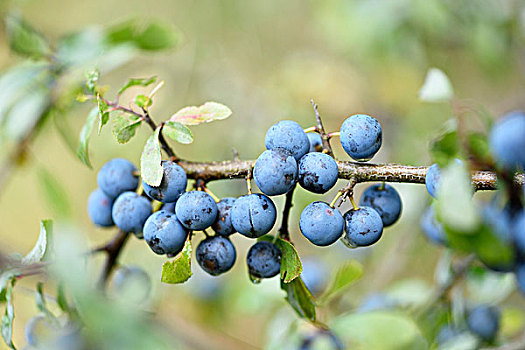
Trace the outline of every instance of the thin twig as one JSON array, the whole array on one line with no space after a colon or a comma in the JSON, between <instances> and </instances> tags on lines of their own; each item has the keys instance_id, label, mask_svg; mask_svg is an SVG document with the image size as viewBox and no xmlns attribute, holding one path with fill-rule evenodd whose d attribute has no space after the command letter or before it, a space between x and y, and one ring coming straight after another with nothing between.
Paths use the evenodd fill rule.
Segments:
<instances>
[{"instance_id":1,"label":"thin twig","mask_svg":"<svg viewBox=\"0 0 525 350\"><path fill-rule=\"evenodd\" d=\"M290 241L290 236L288 227L289 217L290 212L293 205L293 197L296 186L295 184L294 186L286 195L285 204L284 204L282 220L280 229L279 230L279 237L284 240L289 241Z\"/></svg>"},{"instance_id":2,"label":"thin twig","mask_svg":"<svg viewBox=\"0 0 525 350\"><path fill-rule=\"evenodd\" d=\"M95 249L97 251L105 251L107 254L106 260L99 283L99 287L103 290L116 264L118 257L128 238L129 234L119 230L112 240L101 248Z\"/></svg>"},{"instance_id":3,"label":"thin twig","mask_svg":"<svg viewBox=\"0 0 525 350\"><path fill-rule=\"evenodd\" d=\"M170 158L171 161L178 161L178 158L173 150L167 142L164 137L161 131L159 134L159 141L162 148ZM144 114L142 118L150 127L154 132L157 128L157 126L150 116L148 111L145 109L143 109ZM163 128L164 124L165 123L161 123L159 127Z\"/></svg>"},{"instance_id":4,"label":"thin twig","mask_svg":"<svg viewBox=\"0 0 525 350\"><path fill-rule=\"evenodd\" d=\"M323 125L321 117L318 110L318 106L315 102L312 98L311 101L314 111L317 123L317 130L321 137L323 146L329 156L334 157L333 151L330 142L330 138L328 134L326 132Z\"/></svg>"}]
</instances>

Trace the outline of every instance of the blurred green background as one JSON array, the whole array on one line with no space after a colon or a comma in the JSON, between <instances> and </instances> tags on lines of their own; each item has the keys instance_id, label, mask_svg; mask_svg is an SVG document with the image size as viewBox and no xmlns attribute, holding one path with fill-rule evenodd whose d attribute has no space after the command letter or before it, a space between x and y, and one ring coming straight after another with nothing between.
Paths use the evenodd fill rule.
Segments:
<instances>
[{"instance_id":1,"label":"blurred green background","mask_svg":"<svg viewBox=\"0 0 525 350\"><path fill-rule=\"evenodd\" d=\"M346 116L361 112L375 116L383 126L383 146L373 162L430 165L428 146L452 114L449 104L431 104L419 102L417 95L429 67L438 67L450 77L457 97L474 105L482 105L495 116L512 109L525 108L524 71L525 6L523 1L411 0L235 1L231 0L171 1L27 1L2 2L2 10L15 10L51 40L91 26L106 27L131 18L162 20L178 27L184 38L177 49L154 54L139 54L121 67L101 77L100 84L109 85L111 94L129 77L157 76L167 84L158 94L151 112L155 121L165 120L182 107L216 100L230 107L234 114L227 120L194 127L195 142L189 146L175 145L176 154L188 160L223 160L233 158L232 148L238 149L241 159L255 159L264 149L264 134L269 126L282 119L294 119L306 128L315 124L310 98L317 103L328 131L337 131ZM154 255L141 241L131 239L122 256L121 263L141 266L149 272L154 283L153 306L171 334L188 348L245 349L267 347L279 348L279 333L295 319L275 279L253 286L247 277L244 258L251 241L237 235L232 239L238 250L238 261L232 272L216 279L199 272L184 286L160 285L160 270L165 258ZM85 208L88 195L96 186L96 172L85 167L68 148L52 124L48 123L30 147L28 160L14 173L2 189L0 200L0 238L4 252L27 252L38 236L39 220L46 218L74 225L88 237L91 245L101 244L112 236L113 230L96 229L90 224ZM332 266L351 257L364 263L364 277L336 302L320 311L320 319L327 320L354 308L366 294L404 287L416 298L433 284L434 268L442 250L429 244L419 232L419 217L430 199L423 185L395 185L403 199L404 213L400 221L386 232L378 245L367 249L349 250L338 243L330 248L312 247L300 234L297 223L300 212L311 201L320 199L331 200L337 189L321 197L299 189L292 212L292 237L301 256L312 257ZM138 165L142 148L151 131L143 126L136 138L126 145L116 145L109 127L91 138L90 151L95 171L112 157L126 157ZM36 310L31 293L16 298L15 343L23 344L23 324ZM42 171L52 174L67 195L66 205L49 201L42 185ZM214 182L209 186L218 196L240 196L245 190L243 181ZM5 70L22 60L9 51L4 30L0 34L0 70ZM67 118L76 139L90 108L80 105L67 114ZM336 139L333 143L339 159L349 160ZM511 307L525 307L522 299L514 295L510 300ZM2 147L8 153L12 145L8 140ZM275 203L281 207L284 199L280 195ZM22 284L31 287L35 282L23 280ZM121 99L133 98L135 89ZM357 197L365 186L361 185L357 187ZM199 233L194 239L194 244L202 238ZM103 262L97 257L94 264Z\"/></svg>"}]
</instances>

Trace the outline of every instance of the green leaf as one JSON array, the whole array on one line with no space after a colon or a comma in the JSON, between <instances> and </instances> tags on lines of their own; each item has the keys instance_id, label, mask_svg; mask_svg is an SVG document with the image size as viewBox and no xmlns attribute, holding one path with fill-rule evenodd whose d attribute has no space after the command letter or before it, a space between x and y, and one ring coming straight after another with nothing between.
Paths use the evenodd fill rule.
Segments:
<instances>
[{"instance_id":1,"label":"green leaf","mask_svg":"<svg viewBox=\"0 0 525 350\"><path fill-rule=\"evenodd\" d=\"M473 191L470 174L462 162L457 161L451 163L449 167L441 171L437 203L436 207L438 216L445 226L458 232L473 233L479 225L478 211L472 199Z\"/></svg>"},{"instance_id":2,"label":"green leaf","mask_svg":"<svg viewBox=\"0 0 525 350\"><path fill-rule=\"evenodd\" d=\"M424 83L419 92L419 99L426 102L443 102L450 101L453 97L454 94L451 82L445 73L439 69L435 68L431 68L428 72Z\"/></svg>"},{"instance_id":3,"label":"green leaf","mask_svg":"<svg viewBox=\"0 0 525 350\"><path fill-rule=\"evenodd\" d=\"M152 100L147 96L143 94L140 94L136 96L134 102L138 107L142 108L146 108L151 106L152 102Z\"/></svg>"},{"instance_id":4,"label":"green leaf","mask_svg":"<svg viewBox=\"0 0 525 350\"><path fill-rule=\"evenodd\" d=\"M400 349L425 350L429 348L416 323L406 315L398 312L378 311L374 312L346 314L338 317L331 323L330 327L343 341L347 345L349 349L361 350L368 349Z\"/></svg>"},{"instance_id":5,"label":"green leaf","mask_svg":"<svg viewBox=\"0 0 525 350\"><path fill-rule=\"evenodd\" d=\"M37 289L35 297L36 301L37 307L45 316L49 323L57 327L61 327L60 326L59 322L56 317L48 308L46 304L45 296L43 290L43 283L38 281L37 285Z\"/></svg>"},{"instance_id":6,"label":"green leaf","mask_svg":"<svg viewBox=\"0 0 525 350\"><path fill-rule=\"evenodd\" d=\"M348 260L339 266L331 276L330 282L328 284L323 294L320 298L322 303L326 303L342 292L361 277L363 273L363 269L362 265L358 262L354 260Z\"/></svg>"},{"instance_id":7,"label":"green leaf","mask_svg":"<svg viewBox=\"0 0 525 350\"><path fill-rule=\"evenodd\" d=\"M280 275L281 279L284 283L289 283L295 279L295 278L299 277L302 271L302 264L299 256L294 246L289 242L279 238L275 239L275 237L267 235L268 236L263 236L258 240L272 242L280 249L282 254Z\"/></svg>"},{"instance_id":8,"label":"green leaf","mask_svg":"<svg viewBox=\"0 0 525 350\"><path fill-rule=\"evenodd\" d=\"M467 139L469 149L473 156L479 161L487 163L491 163L491 156L489 147L488 142L487 135L482 133L476 132L472 132L468 134Z\"/></svg>"},{"instance_id":9,"label":"green leaf","mask_svg":"<svg viewBox=\"0 0 525 350\"><path fill-rule=\"evenodd\" d=\"M97 70L95 70L90 72L89 72L86 77L86 86L89 91L93 93L96 93L96 90L98 81L100 74Z\"/></svg>"},{"instance_id":10,"label":"green leaf","mask_svg":"<svg viewBox=\"0 0 525 350\"><path fill-rule=\"evenodd\" d=\"M159 141L159 137L160 127L155 130L154 134L149 137L146 143L141 156L141 175L144 181L151 186L156 187L160 185L162 179L163 173L163 169L161 163L162 158L160 146Z\"/></svg>"},{"instance_id":11,"label":"green leaf","mask_svg":"<svg viewBox=\"0 0 525 350\"><path fill-rule=\"evenodd\" d=\"M169 24L156 21L147 25L145 29L142 32L135 36L134 41L137 47L143 50L154 51L166 49L174 47L179 41L179 34L178 30Z\"/></svg>"},{"instance_id":12,"label":"green leaf","mask_svg":"<svg viewBox=\"0 0 525 350\"><path fill-rule=\"evenodd\" d=\"M147 78L132 78L128 80L128 82L119 89L118 92L119 96L121 94L129 88L135 86L141 86L145 87L155 82L157 78L154 75L153 77Z\"/></svg>"},{"instance_id":13,"label":"green leaf","mask_svg":"<svg viewBox=\"0 0 525 350\"><path fill-rule=\"evenodd\" d=\"M512 338L520 333L525 325L525 314L523 308L519 307L506 307L502 310L501 321L501 333L504 338Z\"/></svg>"},{"instance_id":14,"label":"green leaf","mask_svg":"<svg viewBox=\"0 0 525 350\"><path fill-rule=\"evenodd\" d=\"M450 130L446 132L437 139L432 142L430 149L431 154L434 161L441 167L448 165L453 159L457 158L460 151L460 145L458 135L454 126L454 130Z\"/></svg>"},{"instance_id":15,"label":"green leaf","mask_svg":"<svg viewBox=\"0 0 525 350\"><path fill-rule=\"evenodd\" d=\"M46 168L41 167L38 171L38 178L42 191L47 202L56 217L62 217L66 218L71 216L71 204L68 199L68 195L67 192L60 181L57 180L54 175L45 169Z\"/></svg>"},{"instance_id":16,"label":"green leaf","mask_svg":"<svg viewBox=\"0 0 525 350\"><path fill-rule=\"evenodd\" d=\"M15 344L14 346L12 338L13 332L13 321L15 316L14 313L13 300L13 296L12 291L16 280L12 280L10 285L7 287L6 294L6 307L5 312L2 318L1 330L2 336L4 340L8 347L16 350Z\"/></svg>"},{"instance_id":17,"label":"green leaf","mask_svg":"<svg viewBox=\"0 0 525 350\"><path fill-rule=\"evenodd\" d=\"M130 121L125 117L121 115L116 115L113 119L113 134L119 144L123 144L128 142L134 135L135 137L136 129L141 125L141 120L139 119L134 120Z\"/></svg>"},{"instance_id":18,"label":"green leaf","mask_svg":"<svg viewBox=\"0 0 525 350\"><path fill-rule=\"evenodd\" d=\"M58 285L57 290L57 304L61 310L67 313L71 313L71 309L67 300L64 283L62 280Z\"/></svg>"},{"instance_id":19,"label":"green leaf","mask_svg":"<svg viewBox=\"0 0 525 350\"><path fill-rule=\"evenodd\" d=\"M232 111L226 106L216 102L207 102L203 105L199 106L192 106L186 107L180 110L171 116L170 120L174 122L178 122L185 125L197 125L227 118L231 115Z\"/></svg>"},{"instance_id":20,"label":"green leaf","mask_svg":"<svg viewBox=\"0 0 525 350\"><path fill-rule=\"evenodd\" d=\"M98 133L99 135L101 131L103 126L109 121L109 115L108 106L104 100L98 96L97 97L98 106L99 114L99 124Z\"/></svg>"},{"instance_id":21,"label":"green leaf","mask_svg":"<svg viewBox=\"0 0 525 350\"><path fill-rule=\"evenodd\" d=\"M9 45L12 51L22 55L37 58L49 55L51 51L49 45L44 37L39 33L24 20L12 14L6 16L5 22L6 26L6 32Z\"/></svg>"},{"instance_id":22,"label":"green leaf","mask_svg":"<svg viewBox=\"0 0 525 350\"><path fill-rule=\"evenodd\" d=\"M315 323L316 319L316 303L315 299L311 293L306 287L301 277L299 277L288 283L284 283L281 279L281 289L287 293L285 299L292 307L297 313L301 317L309 320Z\"/></svg>"},{"instance_id":23,"label":"green leaf","mask_svg":"<svg viewBox=\"0 0 525 350\"><path fill-rule=\"evenodd\" d=\"M40 224L41 225L40 232L38 239L35 245L31 251L22 259L22 264L29 265L37 263L48 258L51 253L51 249L53 240L53 224L52 220L42 220Z\"/></svg>"},{"instance_id":24,"label":"green leaf","mask_svg":"<svg viewBox=\"0 0 525 350\"><path fill-rule=\"evenodd\" d=\"M177 142L184 144L189 144L193 142L194 138L192 133L190 129L184 125L178 122L167 121L164 126L162 131L164 135Z\"/></svg>"},{"instance_id":25,"label":"green leaf","mask_svg":"<svg viewBox=\"0 0 525 350\"><path fill-rule=\"evenodd\" d=\"M173 284L177 284L186 282L192 275L191 266L191 252L192 250L191 241L188 239L185 243L184 247L181 253L177 258L172 261L166 261L163 265L162 269L161 282L166 283Z\"/></svg>"},{"instance_id":26,"label":"green leaf","mask_svg":"<svg viewBox=\"0 0 525 350\"><path fill-rule=\"evenodd\" d=\"M91 162L90 162L89 158L88 145L91 134L98 115L98 107L94 107L89 113L86 122L81 131L80 136L79 144L76 152L77 156L84 164L90 168L92 168Z\"/></svg>"},{"instance_id":27,"label":"green leaf","mask_svg":"<svg viewBox=\"0 0 525 350\"><path fill-rule=\"evenodd\" d=\"M43 118L47 115L47 111L50 104L50 96L48 92L42 89L36 89L29 92L14 104L6 116L4 130L5 133L10 139L19 140L23 139L30 131L34 129Z\"/></svg>"}]
</instances>

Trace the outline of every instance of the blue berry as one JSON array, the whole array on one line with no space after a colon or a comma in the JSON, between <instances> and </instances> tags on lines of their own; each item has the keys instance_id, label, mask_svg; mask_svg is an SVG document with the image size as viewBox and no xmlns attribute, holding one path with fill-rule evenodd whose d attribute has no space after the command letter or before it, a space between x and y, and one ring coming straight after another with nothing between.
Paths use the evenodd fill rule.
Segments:
<instances>
[{"instance_id":1,"label":"blue berry","mask_svg":"<svg viewBox=\"0 0 525 350\"><path fill-rule=\"evenodd\" d=\"M436 198L437 194L438 184L439 186L440 174L441 172L439 167L438 164L434 164L428 168L425 178L425 184L428 192L432 197Z\"/></svg>"},{"instance_id":2,"label":"blue berry","mask_svg":"<svg viewBox=\"0 0 525 350\"><path fill-rule=\"evenodd\" d=\"M441 245L448 245L448 239L443 227L441 223L438 222L435 216L435 213L432 207L428 207L422 217L420 223L420 227L423 232L431 242Z\"/></svg>"},{"instance_id":3,"label":"blue berry","mask_svg":"<svg viewBox=\"0 0 525 350\"><path fill-rule=\"evenodd\" d=\"M166 254L175 255L181 251L188 236L188 232L184 226L179 221L176 215L170 212L161 209L150 216L145 223L143 232L145 241L155 253L161 255Z\"/></svg>"},{"instance_id":4,"label":"blue berry","mask_svg":"<svg viewBox=\"0 0 525 350\"><path fill-rule=\"evenodd\" d=\"M145 193L151 198L164 203L174 203L186 189L187 183L187 177L182 167L175 163L170 161L162 161L163 169L163 177L161 183L158 187L153 187L149 185L144 181L142 182Z\"/></svg>"},{"instance_id":5,"label":"blue berry","mask_svg":"<svg viewBox=\"0 0 525 350\"><path fill-rule=\"evenodd\" d=\"M512 218L510 213L508 209L499 209L495 203L490 203L485 205L481 209L481 216L484 223L490 228L492 232L498 239L504 243L509 243L512 239L511 235L512 229Z\"/></svg>"},{"instance_id":6,"label":"blue berry","mask_svg":"<svg viewBox=\"0 0 525 350\"><path fill-rule=\"evenodd\" d=\"M490 340L495 338L499 329L500 319L500 314L498 309L494 306L480 305L473 309L468 315L467 320L467 324L470 331L485 340Z\"/></svg>"},{"instance_id":7,"label":"blue berry","mask_svg":"<svg viewBox=\"0 0 525 350\"><path fill-rule=\"evenodd\" d=\"M201 191L191 191L183 194L177 201L175 208L176 214L183 226L191 230L203 230L211 226L216 219L218 210L217 205L213 198L205 192Z\"/></svg>"},{"instance_id":8,"label":"blue berry","mask_svg":"<svg viewBox=\"0 0 525 350\"><path fill-rule=\"evenodd\" d=\"M374 118L370 116L362 114L357 114L346 119L343 123L340 130L340 141L344 150L349 156L358 161L368 161L375 155L380 148L382 143L382 131L380 123Z\"/></svg>"},{"instance_id":9,"label":"blue berry","mask_svg":"<svg viewBox=\"0 0 525 350\"><path fill-rule=\"evenodd\" d=\"M268 197L262 194L252 194L248 195L242 196L235 201L232 207L230 216L232 225L236 231L250 238L257 238L269 232L274 226L276 219L276 208L272 200Z\"/></svg>"},{"instance_id":10,"label":"blue berry","mask_svg":"<svg viewBox=\"0 0 525 350\"><path fill-rule=\"evenodd\" d=\"M395 223L400 217L402 209L402 204L401 199L397 191L391 186L387 184L382 185L380 184L375 184L366 189L360 199L360 205L370 207L376 210L379 214L383 222L383 226L386 227Z\"/></svg>"},{"instance_id":11,"label":"blue berry","mask_svg":"<svg viewBox=\"0 0 525 350\"><path fill-rule=\"evenodd\" d=\"M112 217L115 224L118 228L125 232L131 232L138 235L142 232L144 224L152 212L151 205L147 198L140 196L134 192L124 192L118 197L114 203L112 211Z\"/></svg>"},{"instance_id":12,"label":"blue berry","mask_svg":"<svg viewBox=\"0 0 525 350\"><path fill-rule=\"evenodd\" d=\"M281 263L281 251L275 244L265 241L261 241L253 245L249 250L247 254L247 263L250 275L257 278L269 278L279 274Z\"/></svg>"},{"instance_id":13,"label":"blue berry","mask_svg":"<svg viewBox=\"0 0 525 350\"><path fill-rule=\"evenodd\" d=\"M327 246L332 244L340 238L343 233L345 223L343 217L338 209L331 208L326 202L317 201L310 204L302 211L299 222L300 230L307 239L314 244L320 246Z\"/></svg>"},{"instance_id":14,"label":"blue berry","mask_svg":"<svg viewBox=\"0 0 525 350\"><path fill-rule=\"evenodd\" d=\"M217 204L218 209L218 213L217 217L215 221L212 225L212 229L218 234L226 237L236 232L232 225L231 220L231 209L236 199L232 197L227 197L222 199Z\"/></svg>"},{"instance_id":15,"label":"blue berry","mask_svg":"<svg viewBox=\"0 0 525 350\"><path fill-rule=\"evenodd\" d=\"M330 271L329 267L322 260L310 258L305 258L302 262L303 269L301 275L301 277L308 290L315 294L320 294L324 290L327 285L329 281Z\"/></svg>"},{"instance_id":16,"label":"blue berry","mask_svg":"<svg viewBox=\"0 0 525 350\"><path fill-rule=\"evenodd\" d=\"M314 333L307 336L302 340L300 345L299 350L313 350L317 349L330 350L342 350L345 348L343 344L340 339L336 337L333 333L328 330L324 329L317 329Z\"/></svg>"},{"instance_id":17,"label":"blue berry","mask_svg":"<svg viewBox=\"0 0 525 350\"><path fill-rule=\"evenodd\" d=\"M305 189L315 193L321 194L326 192L334 186L338 178L338 167L336 161L330 156L324 153L315 152L313 153L308 153L300 159L298 166L298 180L300 185Z\"/></svg>"},{"instance_id":18,"label":"blue berry","mask_svg":"<svg viewBox=\"0 0 525 350\"><path fill-rule=\"evenodd\" d=\"M112 211L113 199L107 196L104 192L99 189L95 189L90 195L88 199L87 209L89 217L94 224L100 226L105 227L109 227L114 225L112 217Z\"/></svg>"},{"instance_id":19,"label":"blue berry","mask_svg":"<svg viewBox=\"0 0 525 350\"><path fill-rule=\"evenodd\" d=\"M516 272L516 278L518 286L522 293L523 294L525 295L525 262L522 262L522 263L518 265L515 272Z\"/></svg>"},{"instance_id":20,"label":"blue berry","mask_svg":"<svg viewBox=\"0 0 525 350\"><path fill-rule=\"evenodd\" d=\"M265 144L267 149L270 150L280 148L284 149L290 152L295 159L298 160L310 150L310 143L308 138L302 127L297 122L288 120L284 120L272 125L268 130L265 136Z\"/></svg>"},{"instance_id":21,"label":"blue berry","mask_svg":"<svg viewBox=\"0 0 525 350\"><path fill-rule=\"evenodd\" d=\"M41 346L43 345L56 336L59 330L51 324L43 314L38 314L30 319L25 326L24 333L28 344L34 347Z\"/></svg>"},{"instance_id":22,"label":"blue berry","mask_svg":"<svg viewBox=\"0 0 525 350\"><path fill-rule=\"evenodd\" d=\"M228 238L220 236L212 236L214 237L209 237L199 243L196 252L196 258L202 269L211 275L216 276L228 271L232 268L236 259L236 250L234 246Z\"/></svg>"},{"instance_id":23,"label":"blue berry","mask_svg":"<svg viewBox=\"0 0 525 350\"><path fill-rule=\"evenodd\" d=\"M297 180L297 163L293 156L287 151L283 149L274 149L265 151L258 157L253 170L254 181L262 192L267 195L278 195L286 193L293 188Z\"/></svg>"},{"instance_id":24,"label":"blue berry","mask_svg":"<svg viewBox=\"0 0 525 350\"><path fill-rule=\"evenodd\" d=\"M345 233L342 238L344 244L352 248L372 245L380 239L383 231L383 224L380 215L373 208L364 206L356 210L352 209L345 213L344 216L346 226Z\"/></svg>"},{"instance_id":25,"label":"blue berry","mask_svg":"<svg viewBox=\"0 0 525 350\"><path fill-rule=\"evenodd\" d=\"M525 169L525 114L521 111L516 111L506 115L501 119L496 122L491 131L489 137L489 145L492 153L497 162L507 169L513 170L518 168Z\"/></svg>"},{"instance_id":26,"label":"blue berry","mask_svg":"<svg viewBox=\"0 0 525 350\"><path fill-rule=\"evenodd\" d=\"M138 176L133 174L138 170L132 163L125 159L119 158L115 158L104 164L98 173L97 178L98 187L109 197L114 199L124 192L129 191L134 191L137 189L139 181Z\"/></svg>"},{"instance_id":27,"label":"blue berry","mask_svg":"<svg viewBox=\"0 0 525 350\"><path fill-rule=\"evenodd\" d=\"M322 150L322 139L319 133L315 132L310 132L312 133L307 133L307 136L309 140L310 145L309 152L321 152Z\"/></svg>"}]
</instances>

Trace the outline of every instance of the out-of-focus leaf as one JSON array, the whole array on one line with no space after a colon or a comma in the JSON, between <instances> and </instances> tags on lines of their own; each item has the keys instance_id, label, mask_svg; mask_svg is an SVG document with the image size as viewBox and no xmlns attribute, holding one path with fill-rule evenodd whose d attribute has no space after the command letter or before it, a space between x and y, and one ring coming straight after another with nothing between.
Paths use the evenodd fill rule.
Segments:
<instances>
[{"instance_id":1,"label":"out-of-focus leaf","mask_svg":"<svg viewBox=\"0 0 525 350\"><path fill-rule=\"evenodd\" d=\"M129 79L127 83L121 87L118 91L118 94L122 94L125 91L131 87L136 86L141 86L145 87L155 82L156 81L156 77L154 75L153 77L147 78L133 78Z\"/></svg>"},{"instance_id":2,"label":"out-of-focus leaf","mask_svg":"<svg viewBox=\"0 0 525 350\"><path fill-rule=\"evenodd\" d=\"M36 89L31 91L17 102L11 109L6 116L5 125L5 134L10 138L16 140L22 139L30 130L34 128L45 115L49 105L50 106L49 93L42 89Z\"/></svg>"},{"instance_id":3,"label":"out-of-focus leaf","mask_svg":"<svg viewBox=\"0 0 525 350\"><path fill-rule=\"evenodd\" d=\"M71 152L74 154L76 150L78 144L78 140L76 139L76 135L73 131L69 123L68 116L64 113L53 108L50 112L55 127L64 142Z\"/></svg>"},{"instance_id":4,"label":"out-of-focus leaf","mask_svg":"<svg viewBox=\"0 0 525 350\"><path fill-rule=\"evenodd\" d=\"M415 279L407 279L396 282L387 289L386 295L398 305L402 307L417 307L424 306L431 298L433 294L433 288L423 280Z\"/></svg>"},{"instance_id":5,"label":"out-of-focus leaf","mask_svg":"<svg viewBox=\"0 0 525 350\"><path fill-rule=\"evenodd\" d=\"M181 123L185 125L196 125L211 122L216 120L220 120L228 118L232 113L230 109L224 105L216 102L207 102L200 106L192 106L186 107L180 110L171 116L170 120L172 121Z\"/></svg>"},{"instance_id":6,"label":"out-of-focus leaf","mask_svg":"<svg viewBox=\"0 0 525 350\"><path fill-rule=\"evenodd\" d=\"M487 135L477 132L473 132L468 134L467 139L470 151L477 160L484 162L489 162L491 158L490 150L488 144Z\"/></svg>"},{"instance_id":7,"label":"out-of-focus leaf","mask_svg":"<svg viewBox=\"0 0 525 350\"><path fill-rule=\"evenodd\" d=\"M38 281L37 286L36 294L35 296L37 307L45 316L48 322L53 325L58 327L60 326L58 321L54 314L47 307L44 293L43 288L43 283Z\"/></svg>"},{"instance_id":8,"label":"out-of-focus leaf","mask_svg":"<svg viewBox=\"0 0 525 350\"><path fill-rule=\"evenodd\" d=\"M452 162L450 166L441 172L440 182L440 186L438 194L437 209L438 216L445 226L459 232L469 233L473 233L479 224L479 218L477 213L477 209L472 199L473 191L470 174L463 163L459 162Z\"/></svg>"},{"instance_id":9,"label":"out-of-focus leaf","mask_svg":"<svg viewBox=\"0 0 525 350\"><path fill-rule=\"evenodd\" d=\"M57 290L57 304L62 311L69 313L71 312L71 309L67 300L67 298L65 290L64 282L60 282L58 285Z\"/></svg>"},{"instance_id":10,"label":"out-of-focus leaf","mask_svg":"<svg viewBox=\"0 0 525 350\"><path fill-rule=\"evenodd\" d=\"M344 342L349 348L358 350L365 349L399 349L424 350L428 349L428 345L415 322L407 316L399 312L395 312L379 311L381 312L358 313L348 314L337 317L331 324L330 327Z\"/></svg>"},{"instance_id":11,"label":"out-of-focus leaf","mask_svg":"<svg viewBox=\"0 0 525 350\"><path fill-rule=\"evenodd\" d=\"M458 136L456 130L449 130L442 135L437 139L432 142L430 149L431 154L434 161L441 167L448 165L453 159L457 158L460 151L460 146Z\"/></svg>"},{"instance_id":12,"label":"out-of-focus leaf","mask_svg":"<svg viewBox=\"0 0 525 350\"><path fill-rule=\"evenodd\" d=\"M86 122L81 131L80 136L79 144L77 150L77 157L86 165L90 168L92 168L91 162L90 162L89 158L88 145L91 134L98 115L98 107L94 107L89 113Z\"/></svg>"},{"instance_id":13,"label":"out-of-focus leaf","mask_svg":"<svg viewBox=\"0 0 525 350\"><path fill-rule=\"evenodd\" d=\"M163 265L162 269L161 282L166 283L173 284L177 284L186 282L193 274L191 270L191 253L192 249L190 240L187 240L181 253L177 258L172 261L166 261Z\"/></svg>"},{"instance_id":14,"label":"out-of-focus leaf","mask_svg":"<svg viewBox=\"0 0 525 350\"><path fill-rule=\"evenodd\" d=\"M128 142L134 135L135 137L136 130L141 124L141 119L129 120L125 117L121 115L116 115L113 119L113 134L119 144L123 144Z\"/></svg>"},{"instance_id":15,"label":"out-of-focus leaf","mask_svg":"<svg viewBox=\"0 0 525 350\"><path fill-rule=\"evenodd\" d=\"M362 265L358 262L354 260L348 260L342 264L332 273L330 281L323 294L320 298L321 303L325 303L329 301L342 292L353 283L361 277L363 273L363 269Z\"/></svg>"},{"instance_id":16,"label":"out-of-focus leaf","mask_svg":"<svg viewBox=\"0 0 525 350\"><path fill-rule=\"evenodd\" d=\"M450 350L473 349L478 349L480 340L476 336L469 332L462 332L448 340L443 344L439 346L439 350Z\"/></svg>"},{"instance_id":17,"label":"out-of-focus leaf","mask_svg":"<svg viewBox=\"0 0 525 350\"><path fill-rule=\"evenodd\" d=\"M281 279L281 289L287 293L285 299L292 307L297 313L301 317L309 320L313 322L316 321L316 302L312 294L306 287L300 276L289 283L284 283Z\"/></svg>"},{"instance_id":18,"label":"out-of-focus leaf","mask_svg":"<svg viewBox=\"0 0 525 350\"><path fill-rule=\"evenodd\" d=\"M100 74L97 69L93 71L89 72L86 77L86 85L87 89L91 92L95 94L98 81Z\"/></svg>"},{"instance_id":19,"label":"out-of-focus leaf","mask_svg":"<svg viewBox=\"0 0 525 350\"><path fill-rule=\"evenodd\" d=\"M164 126L162 131L164 135L180 143L184 144L188 144L192 143L194 139L191 130L187 127L179 122L167 121Z\"/></svg>"},{"instance_id":20,"label":"out-of-focus leaf","mask_svg":"<svg viewBox=\"0 0 525 350\"><path fill-rule=\"evenodd\" d=\"M294 246L289 242L279 238L275 239L275 237L271 236L263 236L258 239L264 241L272 242L280 249L282 254L281 261L281 267L280 274L281 280L285 283L289 283L302 274L302 264L299 256Z\"/></svg>"},{"instance_id":21,"label":"out-of-focus leaf","mask_svg":"<svg viewBox=\"0 0 525 350\"><path fill-rule=\"evenodd\" d=\"M156 187L160 185L162 179L163 173L163 169L161 163L162 158L159 141L159 136L160 128L157 128L154 133L154 134L149 137L146 143L141 156L141 175L144 181L151 186Z\"/></svg>"},{"instance_id":22,"label":"out-of-focus leaf","mask_svg":"<svg viewBox=\"0 0 525 350\"><path fill-rule=\"evenodd\" d=\"M12 280L10 285L7 287L6 294L6 307L5 312L2 318L1 329L2 336L7 346L12 349L16 349L12 339L13 331L13 323L15 315L14 316L13 297L12 290L16 280Z\"/></svg>"},{"instance_id":23,"label":"out-of-focus leaf","mask_svg":"<svg viewBox=\"0 0 525 350\"><path fill-rule=\"evenodd\" d=\"M435 68L431 68L428 72L424 83L419 92L419 99L426 102L441 102L448 101L452 98L454 94L451 82L445 73L439 69Z\"/></svg>"},{"instance_id":24,"label":"out-of-focus leaf","mask_svg":"<svg viewBox=\"0 0 525 350\"><path fill-rule=\"evenodd\" d=\"M22 263L26 265L34 264L46 259L51 253L51 249L53 240L53 224L52 220L42 220L40 224L40 233L37 241L35 245L31 251L22 259Z\"/></svg>"},{"instance_id":25,"label":"out-of-focus leaf","mask_svg":"<svg viewBox=\"0 0 525 350\"><path fill-rule=\"evenodd\" d=\"M3 101L0 105L0 121L4 120L5 116L14 104L29 93L38 84L49 77L46 64L42 62L24 62L5 71L3 73L0 77L0 101Z\"/></svg>"},{"instance_id":26,"label":"out-of-focus leaf","mask_svg":"<svg viewBox=\"0 0 525 350\"><path fill-rule=\"evenodd\" d=\"M167 23L162 23L158 21L155 21L146 26L144 30L133 39L139 49L150 51L154 51L166 49L174 47L180 40L178 31L171 25Z\"/></svg>"},{"instance_id":27,"label":"out-of-focus leaf","mask_svg":"<svg viewBox=\"0 0 525 350\"><path fill-rule=\"evenodd\" d=\"M10 14L5 17L6 28L6 32L10 48L15 52L21 55L27 56L35 58L40 58L50 54L50 48L45 38L24 20L14 15Z\"/></svg>"},{"instance_id":28,"label":"out-of-focus leaf","mask_svg":"<svg viewBox=\"0 0 525 350\"><path fill-rule=\"evenodd\" d=\"M499 303L506 299L516 288L515 278L512 273L499 273L475 266L468 271L466 279L466 290L468 294L468 299L477 304L494 304Z\"/></svg>"},{"instance_id":29,"label":"out-of-focus leaf","mask_svg":"<svg viewBox=\"0 0 525 350\"><path fill-rule=\"evenodd\" d=\"M54 212L54 216L68 218L71 214L71 204L68 199L67 191L65 190L63 186L54 176L54 175L42 167L38 171L38 179L45 199L46 199L49 206L52 210Z\"/></svg>"}]
</instances>

